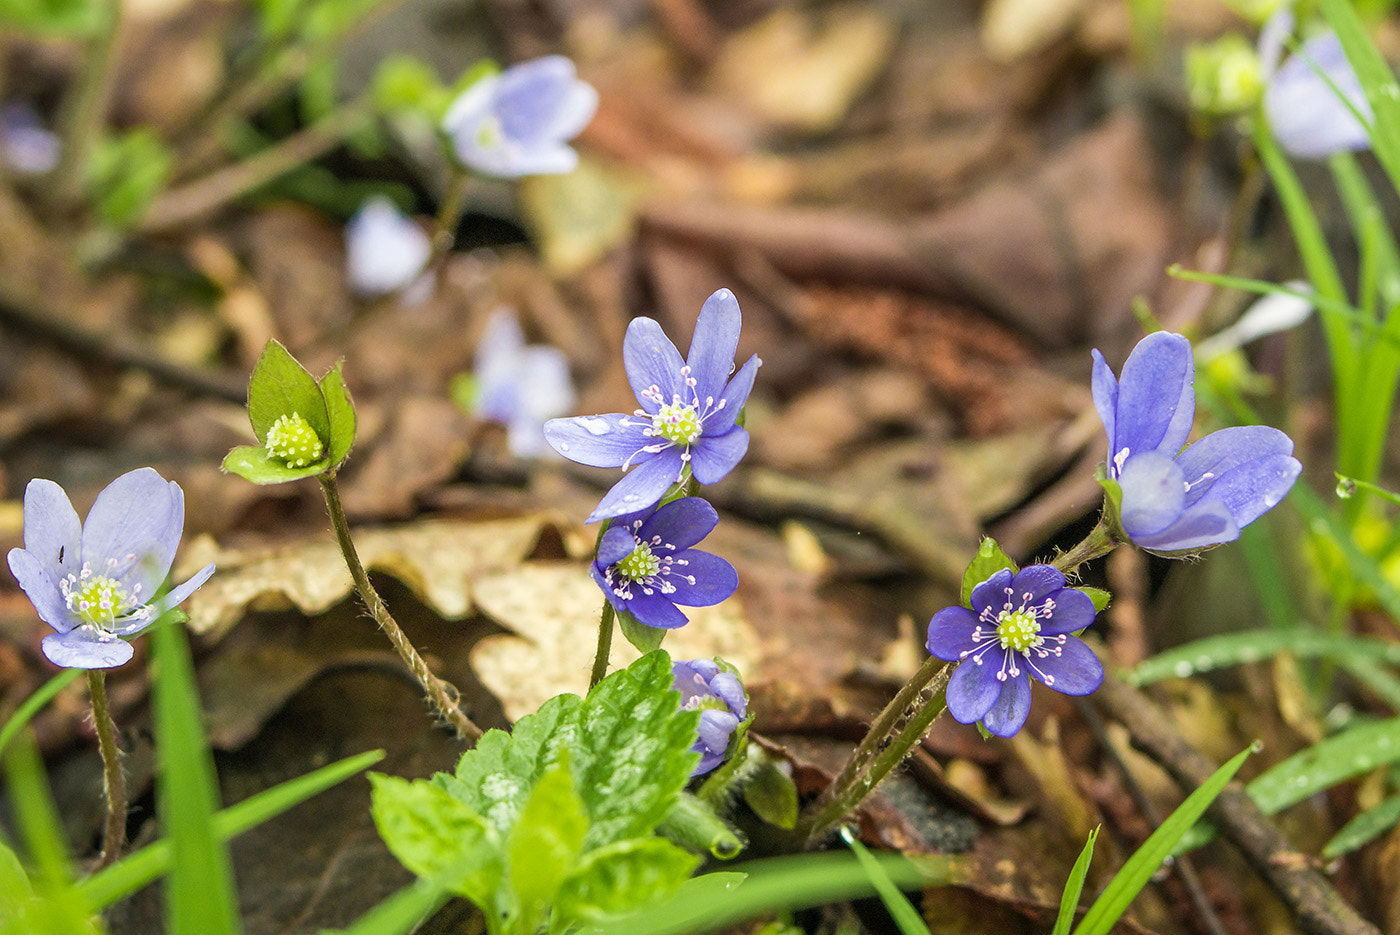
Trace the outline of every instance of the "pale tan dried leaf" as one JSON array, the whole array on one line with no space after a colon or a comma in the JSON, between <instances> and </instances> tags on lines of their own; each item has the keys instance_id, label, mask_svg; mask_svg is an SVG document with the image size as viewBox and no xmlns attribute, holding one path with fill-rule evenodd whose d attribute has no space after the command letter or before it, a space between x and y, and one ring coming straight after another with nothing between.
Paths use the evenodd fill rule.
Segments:
<instances>
[{"instance_id":1,"label":"pale tan dried leaf","mask_svg":"<svg viewBox=\"0 0 1400 935\"><path fill-rule=\"evenodd\" d=\"M516 518L473 522L430 520L397 527L356 531L354 540L366 569L390 574L402 581L431 609L448 619L461 619L473 610L472 589L476 579L515 567L531 553L543 528L552 521L547 515L539 514ZM221 550L208 538L195 541L184 558L181 569L191 570L210 560L219 565L216 574L183 605L194 633L224 632L250 610L294 607L306 615L318 615L350 595L353 582L334 541L328 538L284 547L243 550Z\"/></svg>"}]
</instances>

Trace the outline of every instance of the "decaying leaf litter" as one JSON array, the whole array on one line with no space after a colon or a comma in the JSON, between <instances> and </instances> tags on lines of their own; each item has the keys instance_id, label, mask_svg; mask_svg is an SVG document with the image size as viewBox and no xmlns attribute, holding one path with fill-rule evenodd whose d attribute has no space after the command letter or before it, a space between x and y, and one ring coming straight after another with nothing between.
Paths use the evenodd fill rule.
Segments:
<instances>
[{"instance_id":1,"label":"decaying leaf litter","mask_svg":"<svg viewBox=\"0 0 1400 935\"><path fill-rule=\"evenodd\" d=\"M208 724L227 803L352 751L386 748L385 772L417 777L451 766L460 748L425 718L421 699L358 611L310 484L255 488L217 471L226 450L247 441L242 378L272 336L319 374L341 357L361 417L354 457L343 473L345 508L366 532L361 549L412 638L483 726L501 726L555 693L584 688L596 596L583 575L592 534L575 523L611 480L557 459L513 460L499 428L470 417L451 397L495 308L516 309L531 340L565 350L579 388L578 412L613 412L630 399L617 348L630 318L651 314L673 335L687 335L699 303L722 283L735 290L746 313L739 355L764 358L746 422L755 442L746 463L712 492L727 519L709 545L740 569L740 592L675 636L677 655L722 655L744 669L760 733L786 750L801 792L820 792L865 721L918 664L926 616L955 598L964 563L986 531L1023 561L1078 539L1064 517L1092 522L1101 443L1084 364L1091 346L1120 361L1139 330L1129 306L1140 295L1169 329L1225 314L1217 299L1165 276L1169 262L1209 267L1230 232L1228 161L1190 141L1169 53L1133 64L1127 14L1114 2L793 5L672 0L650 4L403 3L346 48L346 73L398 46L459 66L470 50L510 60L552 49L568 52L601 94L577 173L476 188L434 292L420 304L357 301L346 286L340 218L274 191L125 243L85 265L0 186L0 373L6 540L18 545L23 479L50 476L88 502L109 475L148 462L186 489L189 509L179 575L217 557L220 574L188 603ZM862 818L867 842L944 856L957 885L927 891L921 907L934 931L1046 931L1083 836L1105 824L1091 881L1108 874L1180 797L1169 776L1090 712L1048 692L1015 742L992 745L945 719ZM249 932L298 932L347 923L409 878L373 835L364 785L347 785L238 840L234 853ZM125 39L133 59L160 65L122 70L111 107L127 121L173 124L217 84L230 9L198 2L135 8ZM1219 763L1259 736L1272 763L1316 737L1316 713L1294 704L1283 664L1250 666L1236 682L1169 684L1158 692L1176 730ZM1107 640L1126 665L1203 627L1185 594L1228 589L1229 563L1170 569L1116 555ZM80 702L63 697L36 723L74 841L94 841L102 815L85 796L98 772ZM1287 914L1233 853L1217 848L1194 864L1224 932L1287 931ZM339 148L323 158L323 201L350 205L357 185L384 180L411 186L426 217L441 194L442 174L396 151L371 159ZM0 589L0 711L43 680L38 626L22 593ZM135 838L153 835L144 677L136 670L113 676L113 705L130 728ZM1138 900L1125 931L1203 931L1185 886L1173 875ZM40 94L74 66L58 48L23 47L6 56L5 85ZM1395 838L1338 868L1335 884L1355 902L1395 869ZM1230 24L1223 5L1170 5L1169 44ZM1298 844L1324 841L1337 801L1315 800L1283 819ZM109 917L113 931L150 931L160 913L149 892ZM1261 270L1285 271L1293 260L1265 219L1253 243ZM1262 352L1267 363L1298 351L1277 340ZM450 908L424 930L460 931Z\"/></svg>"}]
</instances>

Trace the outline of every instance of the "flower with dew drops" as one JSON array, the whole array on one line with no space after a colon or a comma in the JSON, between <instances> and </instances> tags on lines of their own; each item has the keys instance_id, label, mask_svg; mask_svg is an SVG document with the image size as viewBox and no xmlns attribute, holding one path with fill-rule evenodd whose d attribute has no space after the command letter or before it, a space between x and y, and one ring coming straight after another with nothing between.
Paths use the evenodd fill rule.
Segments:
<instances>
[{"instance_id":1,"label":"flower with dew drops","mask_svg":"<svg viewBox=\"0 0 1400 935\"><path fill-rule=\"evenodd\" d=\"M748 698L737 675L724 669L712 659L698 659L687 662L673 662L674 688L681 693L681 705L684 710L699 710L701 714L698 730L698 738L692 750L702 756L692 772L692 776L699 776L712 770L723 762L734 732L747 716Z\"/></svg>"},{"instance_id":2,"label":"flower with dew drops","mask_svg":"<svg viewBox=\"0 0 1400 935\"><path fill-rule=\"evenodd\" d=\"M487 175L508 178L571 172L578 164L578 155L567 143L589 123L597 108L598 94L592 86L578 79L573 62L562 56L552 55L516 64L499 73L482 78L463 91L446 112L441 125L450 138L455 155L462 164Z\"/></svg>"},{"instance_id":3,"label":"flower with dew drops","mask_svg":"<svg viewBox=\"0 0 1400 935\"><path fill-rule=\"evenodd\" d=\"M1273 15L1262 28L1258 44L1258 54L1265 83L1262 105L1274 137L1285 151L1298 158L1322 158L1341 152L1362 150L1371 147L1366 123L1373 119L1370 104L1336 34L1329 31L1311 37L1280 65L1285 39L1293 30L1294 18L1286 7Z\"/></svg>"},{"instance_id":4,"label":"flower with dew drops","mask_svg":"<svg viewBox=\"0 0 1400 935\"><path fill-rule=\"evenodd\" d=\"M638 318L630 323L624 342L624 359L627 375L640 407L631 414L620 413L552 420L545 425L546 440L560 455L585 465L631 469L604 497L587 520L592 522L637 511L659 501L671 484L685 480L687 469L700 484L713 484L729 473L747 451L749 435L736 421L753 386L760 360L755 354L730 378L742 320L737 300L728 289L720 289L706 300L698 317L688 355L685 361L654 319Z\"/></svg>"},{"instance_id":5,"label":"flower with dew drops","mask_svg":"<svg viewBox=\"0 0 1400 935\"><path fill-rule=\"evenodd\" d=\"M1099 351L1093 350L1092 396L1109 438L1107 477L1122 490L1118 521L1122 530L1136 546L1171 558L1189 555L1238 538L1241 529L1283 500L1302 469L1292 454L1293 443L1281 430L1266 426L1237 426L1216 431L1182 450L1192 427L1194 416L1194 361L1190 342L1180 335L1157 331L1137 343L1117 380Z\"/></svg>"},{"instance_id":6,"label":"flower with dew drops","mask_svg":"<svg viewBox=\"0 0 1400 935\"><path fill-rule=\"evenodd\" d=\"M164 612L182 602L208 579L216 567L209 563L184 582L159 597L156 590L166 578L183 530L184 498L179 485L166 481L152 468L141 468L118 477L98 495L85 521L80 521L63 489L51 481L36 478L27 485L24 502L24 547L10 550L9 566L41 617L55 631L41 641L44 653L55 665L87 669L116 667L130 660L134 651L126 639L141 633Z\"/></svg>"},{"instance_id":7,"label":"flower with dew drops","mask_svg":"<svg viewBox=\"0 0 1400 935\"><path fill-rule=\"evenodd\" d=\"M735 592L738 582L736 570L722 558L693 548L713 530L719 518L712 505L698 497L685 497L650 510L616 518L602 536L590 573L615 611L629 614L645 626L667 629L682 627L689 619L676 605L708 606L720 603Z\"/></svg>"},{"instance_id":8,"label":"flower with dew drops","mask_svg":"<svg viewBox=\"0 0 1400 935\"><path fill-rule=\"evenodd\" d=\"M1067 587L1064 575L1050 565L1031 565L1013 574L1009 568L1000 570L973 588L969 608L958 606L941 609L930 621L927 646L931 655L960 664L946 686L947 709L957 721L967 724L979 721L994 735L1008 738L1019 731L1027 719L1031 701L1030 677L1063 694L1086 695L1097 689L1104 679L1104 668L1092 650L1073 634L1088 627L1097 615L1092 600L1080 590Z\"/></svg>"}]
</instances>

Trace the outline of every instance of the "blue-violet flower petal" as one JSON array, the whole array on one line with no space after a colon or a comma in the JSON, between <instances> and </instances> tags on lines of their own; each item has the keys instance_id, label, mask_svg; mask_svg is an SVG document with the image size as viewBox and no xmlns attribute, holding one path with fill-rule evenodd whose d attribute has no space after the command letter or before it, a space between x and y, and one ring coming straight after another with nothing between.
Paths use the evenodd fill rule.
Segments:
<instances>
[{"instance_id":1,"label":"blue-violet flower petal","mask_svg":"<svg viewBox=\"0 0 1400 935\"><path fill-rule=\"evenodd\" d=\"M1050 565L1032 565L1014 574L1004 568L972 589L971 608L949 607L937 612L930 622L927 646L933 656L960 664L948 682L946 693L948 712L961 723L981 722L990 733L1010 738L1022 728L1030 710L1030 677L1064 694L1085 695L1099 688L1105 673L1096 655L1073 633L1093 622L1093 602L1082 592L1066 586L1064 575Z\"/></svg>"},{"instance_id":2,"label":"blue-violet flower petal","mask_svg":"<svg viewBox=\"0 0 1400 935\"><path fill-rule=\"evenodd\" d=\"M184 502L182 490L148 467L121 475L99 494L82 525L61 487L45 479L32 480L26 489L24 511L24 548L12 549L8 557L11 570L43 620L56 631L43 639L41 646L51 662L65 667L106 668L124 664L133 654L125 639L143 631L164 611L184 600L215 571L212 562L162 597L155 592L168 573L183 530Z\"/></svg>"}]
</instances>

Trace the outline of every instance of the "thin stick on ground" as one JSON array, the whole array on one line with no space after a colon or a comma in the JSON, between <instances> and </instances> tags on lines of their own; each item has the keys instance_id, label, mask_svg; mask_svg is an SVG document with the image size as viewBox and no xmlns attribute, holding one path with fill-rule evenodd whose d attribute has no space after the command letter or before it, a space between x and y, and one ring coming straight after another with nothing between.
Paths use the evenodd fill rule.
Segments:
<instances>
[{"instance_id":1,"label":"thin stick on ground","mask_svg":"<svg viewBox=\"0 0 1400 935\"><path fill-rule=\"evenodd\" d=\"M320 481L337 541L358 593L372 617L389 638L402 659L424 690L431 705L440 718L454 728L460 738L475 743L484 733L458 706L459 691L454 686L434 674L403 632L372 585L362 564L349 533L348 523L339 496L337 483L333 475L319 475Z\"/></svg>"},{"instance_id":2,"label":"thin stick on ground","mask_svg":"<svg viewBox=\"0 0 1400 935\"><path fill-rule=\"evenodd\" d=\"M109 710L105 685L105 671L93 669L86 672L92 710L104 771L104 794L107 809L102 848L96 870L105 868L117 860L125 842L127 799L126 785L120 762L121 753L116 738L116 729Z\"/></svg>"}]
</instances>

